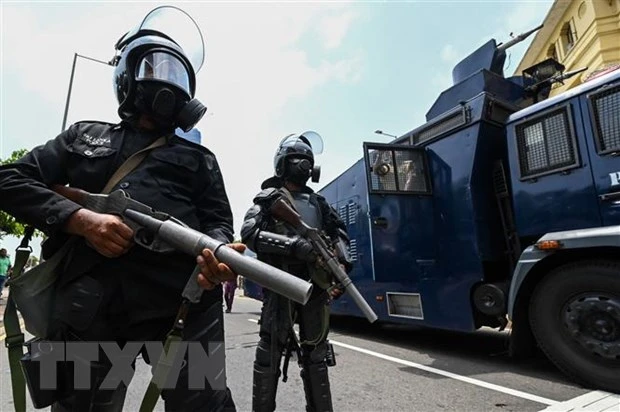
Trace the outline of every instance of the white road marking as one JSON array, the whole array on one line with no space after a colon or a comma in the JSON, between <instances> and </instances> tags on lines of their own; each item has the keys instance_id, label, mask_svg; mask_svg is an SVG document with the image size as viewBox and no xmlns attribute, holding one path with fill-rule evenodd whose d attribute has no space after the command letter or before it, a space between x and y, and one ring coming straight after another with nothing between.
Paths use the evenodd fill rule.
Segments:
<instances>
[{"instance_id":1,"label":"white road marking","mask_svg":"<svg viewBox=\"0 0 620 412\"><path fill-rule=\"evenodd\" d=\"M490 383L480 380L445 371L435 368L401 359L373 351L330 339L329 342L334 345L369 355L392 362L450 378L481 387L539 403L547 405L555 405L560 402L553 400L517 390ZM258 319L247 319L252 322L257 323Z\"/></svg>"},{"instance_id":2,"label":"white road marking","mask_svg":"<svg viewBox=\"0 0 620 412\"><path fill-rule=\"evenodd\" d=\"M540 412L554 412L587 411L597 412L604 411L620 411L620 395L616 395L605 391L593 391L577 397L548 407Z\"/></svg>"}]
</instances>

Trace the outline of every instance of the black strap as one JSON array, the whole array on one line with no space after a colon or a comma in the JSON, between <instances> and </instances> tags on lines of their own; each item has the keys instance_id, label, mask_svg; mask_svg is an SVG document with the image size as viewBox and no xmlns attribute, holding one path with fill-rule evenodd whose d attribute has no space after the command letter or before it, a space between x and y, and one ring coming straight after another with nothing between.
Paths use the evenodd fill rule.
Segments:
<instances>
[{"instance_id":1,"label":"black strap","mask_svg":"<svg viewBox=\"0 0 620 412\"><path fill-rule=\"evenodd\" d=\"M187 300L183 300L176 317L172 330L167 334L162 352L153 371L151 380L148 386L140 406L139 412L149 412L153 411L168 377L170 371L175 361L180 344L183 338L183 332L185 325L186 319L191 303Z\"/></svg>"},{"instance_id":2,"label":"black strap","mask_svg":"<svg viewBox=\"0 0 620 412\"><path fill-rule=\"evenodd\" d=\"M21 330L15 304L11 294L9 293L3 319L6 336L5 343L8 353L11 377L14 406L16 412L26 412L25 386L25 379L21 369L20 361L23 356L24 335ZM22 240L16 251L15 259L11 278L18 278L22 273L32 251L29 243L34 233L34 227L27 226Z\"/></svg>"},{"instance_id":3,"label":"black strap","mask_svg":"<svg viewBox=\"0 0 620 412\"><path fill-rule=\"evenodd\" d=\"M282 381L287 383L288 377L288 367L290 360L293 351L295 351L299 362L301 358L300 348L297 341L293 328L291 326L291 332L289 337L287 340L286 351L284 357L284 361L282 369L282 377L283 375Z\"/></svg>"},{"instance_id":4,"label":"black strap","mask_svg":"<svg viewBox=\"0 0 620 412\"><path fill-rule=\"evenodd\" d=\"M4 321L5 331L7 335L5 339L5 346L8 352L9 362L13 392L13 399L16 412L25 412L26 408L25 397L25 379L21 369L20 361L23 356L24 335L21 330L14 301L9 294L4 314Z\"/></svg>"},{"instance_id":5,"label":"black strap","mask_svg":"<svg viewBox=\"0 0 620 412\"><path fill-rule=\"evenodd\" d=\"M24 236L21 241L20 245L18 249L20 248L24 249L29 247L29 243L32 239L35 229L33 226L26 226L25 230L24 231Z\"/></svg>"}]
</instances>

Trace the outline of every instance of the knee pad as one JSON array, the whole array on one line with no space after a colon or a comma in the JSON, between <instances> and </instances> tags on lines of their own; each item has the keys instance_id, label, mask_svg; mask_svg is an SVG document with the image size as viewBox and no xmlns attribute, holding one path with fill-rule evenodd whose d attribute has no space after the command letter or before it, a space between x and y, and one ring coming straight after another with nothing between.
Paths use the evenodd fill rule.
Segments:
<instances>
[{"instance_id":1,"label":"knee pad","mask_svg":"<svg viewBox=\"0 0 620 412\"><path fill-rule=\"evenodd\" d=\"M318 364L324 362L327 354L327 346L325 342L322 342L315 346L303 345L302 348L302 357L304 361L303 363L310 364Z\"/></svg>"},{"instance_id":2,"label":"knee pad","mask_svg":"<svg viewBox=\"0 0 620 412\"><path fill-rule=\"evenodd\" d=\"M255 360L258 365L267 367L271 366L273 354L272 353L272 349L271 340L267 338L261 338L257 346L256 351L256 355Z\"/></svg>"}]
</instances>

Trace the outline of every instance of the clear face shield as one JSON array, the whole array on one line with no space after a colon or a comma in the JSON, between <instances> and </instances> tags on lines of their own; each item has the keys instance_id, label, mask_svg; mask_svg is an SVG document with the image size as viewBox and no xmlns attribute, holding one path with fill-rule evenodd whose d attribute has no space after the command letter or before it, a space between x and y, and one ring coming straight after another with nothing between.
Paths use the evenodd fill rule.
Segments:
<instances>
[{"instance_id":1,"label":"clear face shield","mask_svg":"<svg viewBox=\"0 0 620 412\"><path fill-rule=\"evenodd\" d=\"M136 80L161 80L179 87L191 96L190 85L190 79L186 68L182 62L175 56L166 52L158 51L150 52L140 58L136 70Z\"/></svg>"},{"instance_id":2,"label":"clear face shield","mask_svg":"<svg viewBox=\"0 0 620 412\"><path fill-rule=\"evenodd\" d=\"M322 137L317 133L313 131L307 131L301 134L292 134L287 136L280 141L279 147L288 147L286 146L294 147L296 142L301 142L307 145L311 148L313 154L318 155L322 153L324 146Z\"/></svg>"},{"instance_id":3,"label":"clear face shield","mask_svg":"<svg viewBox=\"0 0 620 412\"><path fill-rule=\"evenodd\" d=\"M116 45L117 50L121 50L124 46L140 35L140 32L155 32L169 38L180 46L189 60L196 75L203 65L205 56L203 36L198 26L191 16L184 11L174 6L160 6L149 12L141 22L118 41Z\"/></svg>"}]
</instances>

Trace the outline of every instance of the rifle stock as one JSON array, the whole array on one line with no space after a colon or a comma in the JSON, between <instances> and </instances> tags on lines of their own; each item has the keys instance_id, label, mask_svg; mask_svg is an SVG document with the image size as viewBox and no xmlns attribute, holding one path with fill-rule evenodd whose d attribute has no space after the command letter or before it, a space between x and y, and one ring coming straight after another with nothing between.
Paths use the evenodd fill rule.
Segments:
<instances>
[{"instance_id":1,"label":"rifle stock","mask_svg":"<svg viewBox=\"0 0 620 412\"><path fill-rule=\"evenodd\" d=\"M51 189L57 193L78 204L83 205L86 201L87 197L89 193L81 189L62 185L57 184L51 186Z\"/></svg>"},{"instance_id":2,"label":"rifle stock","mask_svg":"<svg viewBox=\"0 0 620 412\"><path fill-rule=\"evenodd\" d=\"M303 227L303 222L299 214L295 211L282 199L277 199L273 204L271 208L271 212L274 217L285 222L289 224L293 227L298 230Z\"/></svg>"}]
</instances>

